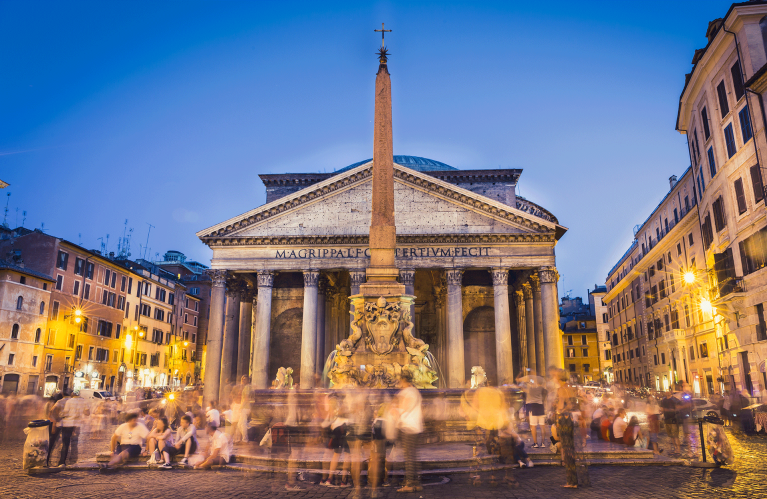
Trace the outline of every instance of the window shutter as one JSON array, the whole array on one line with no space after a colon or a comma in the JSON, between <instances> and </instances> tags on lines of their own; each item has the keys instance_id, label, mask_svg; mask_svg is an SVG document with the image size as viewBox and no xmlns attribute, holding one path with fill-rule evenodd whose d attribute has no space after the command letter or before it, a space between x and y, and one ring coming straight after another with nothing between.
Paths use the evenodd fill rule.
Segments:
<instances>
[{"instance_id":1,"label":"window shutter","mask_svg":"<svg viewBox=\"0 0 767 499\"><path fill-rule=\"evenodd\" d=\"M735 190L738 209L739 214L743 214L747 211L747 207L746 202L742 179L738 178L734 183Z\"/></svg>"},{"instance_id":2,"label":"window shutter","mask_svg":"<svg viewBox=\"0 0 767 499\"><path fill-rule=\"evenodd\" d=\"M736 98L736 101L740 100L744 94L744 86L743 84L740 63L736 62L731 68L731 73L733 82L733 86Z\"/></svg>"},{"instance_id":3,"label":"window shutter","mask_svg":"<svg viewBox=\"0 0 767 499\"><path fill-rule=\"evenodd\" d=\"M723 79L717 86L717 91L720 108L722 119L729 113L729 107L727 99L726 90Z\"/></svg>"},{"instance_id":4,"label":"window shutter","mask_svg":"<svg viewBox=\"0 0 767 499\"><path fill-rule=\"evenodd\" d=\"M751 167L750 170L755 202L761 201L764 197L763 186L760 168L758 164Z\"/></svg>"}]
</instances>

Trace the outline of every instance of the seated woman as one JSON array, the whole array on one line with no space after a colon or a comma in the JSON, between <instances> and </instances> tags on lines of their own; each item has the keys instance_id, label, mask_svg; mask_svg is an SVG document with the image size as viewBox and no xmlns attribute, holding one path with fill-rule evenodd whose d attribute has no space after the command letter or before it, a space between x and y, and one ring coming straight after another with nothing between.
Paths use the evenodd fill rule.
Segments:
<instances>
[{"instance_id":1,"label":"seated woman","mask_svg":"<svg viewBox=\"0 0 767 499\"><path fill-rule=\"evenodd\" d=\"M624 432L623 443L628 446L633 447L638 439L643 438L638 419L636 416L632 416Z\"/></svg>"},{"instance_id":2,"label":"seated woman","mask_svg":"<svg viewBox=\"0 0 767 499\"><path fill-rule=\"evenodd\" d=\"M161 417L155 421L155 425L147 438L147 449L150 454L150 458L146 464L159 464L161 460L160 453L167 454L167 446L173 446L173 434L169 427L167 418ZM164 467L171 467L169 458L165 460Z\"/></svg>"}]
</instances>

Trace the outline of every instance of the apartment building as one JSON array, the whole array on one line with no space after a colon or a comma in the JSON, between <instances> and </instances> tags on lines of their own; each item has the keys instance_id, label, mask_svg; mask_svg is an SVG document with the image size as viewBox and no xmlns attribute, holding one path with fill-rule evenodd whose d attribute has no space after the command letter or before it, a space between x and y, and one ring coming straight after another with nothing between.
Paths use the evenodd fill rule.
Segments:
<instances>
[{"instance_id":1,"label":"apartment building","mask_svg":"<svg viewBox=\"0 0 767 499\"><path fill-rule=\"evenodd\" d=\"M41 367L44 362L43 341L46 328L53 279L48 275L26 268L21 257L12 253L9 260L0 260L0 391L4 394L43 394L43 383L41 383Z\"/></svg>"},{"instance_id":2,"label":"apartment building","mask_svg":"<svg viewBox=\"0 0 767 499\"><path fill-rule=\"evenodd\" d=\"M187 375L191 381L194 368L191 353L195 348L184 335L183 321L184 315L180 310L185 307L186 288L175 280L175 276L148 261L140 259L136 261L122 260L116 262L139 276L134 297L135 302L132 309L126 312L126 326L130 333L124 342L125 355L121 355L126 369L126 390L136 387L176 386L186 385ZM183 295L185 303L178 303ZM191 334L192 327L185 330Z\"/></svg>"},{"instance_id":3,"label":"apartment building","mask_svg":"<svg viewBox=\"0 0 767 499\"><path fill-rule=\"evenodd\" d=\"M562 350L564 358L564 367L573 383L582 384L591 381L600 380L602 371L600 362L596 322L594 316L582 315L574 318L566 323L561 331L562 339Z\"/></svg>"},{"instance_id":4,"label":"apartment building","mask_svg":"<svg viewBox=\"0 0 767 499\"><path fill-rule=\"evenodd\" d=\"M197 321L196 337L192 343L195 347L194 357L194 370L193 379L200 382L204 377L205 355L205 347L207 340L208 323L210 316L211 278L204 272L209 268L197 261L188 260L182 252L171 250L165 253L162 261L153 262L159 267L175 275L178 280L187 288L186 292L197 308L195 310Z\"/></svg>"},{"instance_id":5,"label":"apartment building","mask_svg":"<svg viewBox=\"0 0 767 499\"><path fill-rule=\"evenodd\" d=\"M600 379L610 383L614 381L612 360L611 337L608 331L609 327L609 323L608 308L604 303L603 299L607 292L606 286L595 285L594 289L589 291L588 295L590 314L595 317L600 365Z\"/></svg>"},{"instance_id":6,"label":"apartment building","mask_svg":"<svg viewBox=\"0 0 767 499\"><path fill-rule=\"evenodd\" d=\"M41 374L44 378L46 394L56 390L90 388L117 390L120 364L118 356L124 326L123 322L134 276L109 258L70 242L35 230L17 229L0 242L0 254L11 252L24 261L25 268L50 276L53 280L46 314L47 325L42 334L43 352L41 360Z\"/></svg>"},{"instance_id":7,"label":"apartment building","mask_svg":"<svg viewBox=\"0 0 767 499\"><path fill-rule=\"evenodd\" d=\"M702 244L697 270L707 270L706 274L695 274L701 286L706 287L711 308L711 333L704 343L709 352L698 350L699 360L708 358L712 373L719 370L719 376L712 375L713 384L729 390L746 390L755 397L766 387L765 362L767 355L767 326L763 307L767 299L767 236L767 212L764 187L764 163L767 152L765 112L763 94L767 84L767 5L764 1L733 4L723 18L711 21L706 32L707 45L694 53L692 71L686 75L684 87L680 98L676 129L687 136L688 148L699 201L698 205ZM704 385L711 385L706 374Z\"/></svg>"}]
</instances>

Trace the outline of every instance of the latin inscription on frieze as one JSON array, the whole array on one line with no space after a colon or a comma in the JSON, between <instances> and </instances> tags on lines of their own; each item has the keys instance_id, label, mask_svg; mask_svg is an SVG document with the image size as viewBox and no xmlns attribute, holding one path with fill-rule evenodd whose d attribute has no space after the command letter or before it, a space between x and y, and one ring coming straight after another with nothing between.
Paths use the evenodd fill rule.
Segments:
<instances>
[{"instance_id":1,"label":"latin inscription on frieze","mask_svg":"<svg viewBox=\"0 0 767 499\"><path fill-rule=\"evenodd\" d=\"M476 257L489 256L490 247L413 247L409 248L396 248L396 258L437 258L442 257L451 258ZM336 258L340 259L347 258L369 258L369 248L310 248L295 250L276 250L276 259L316 259Z\"/></svg>"}]
</instances>

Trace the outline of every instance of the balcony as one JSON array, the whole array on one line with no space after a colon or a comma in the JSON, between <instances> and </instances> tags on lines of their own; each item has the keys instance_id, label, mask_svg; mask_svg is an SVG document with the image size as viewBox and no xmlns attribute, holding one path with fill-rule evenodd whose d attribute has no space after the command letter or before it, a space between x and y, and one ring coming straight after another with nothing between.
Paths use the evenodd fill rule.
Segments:
<instances>
[{"instance_id":1,"label":"balcony","mask_svg":"<svg viewBox=\"0 0 767 499\"><path fill-rule=\"evenodd\" d=\"M678 341L684 341L687 334L685 329L671 329L671 330L663 334L663 341L666 343L672 343Z\"/></svg>"}]
</instances>

